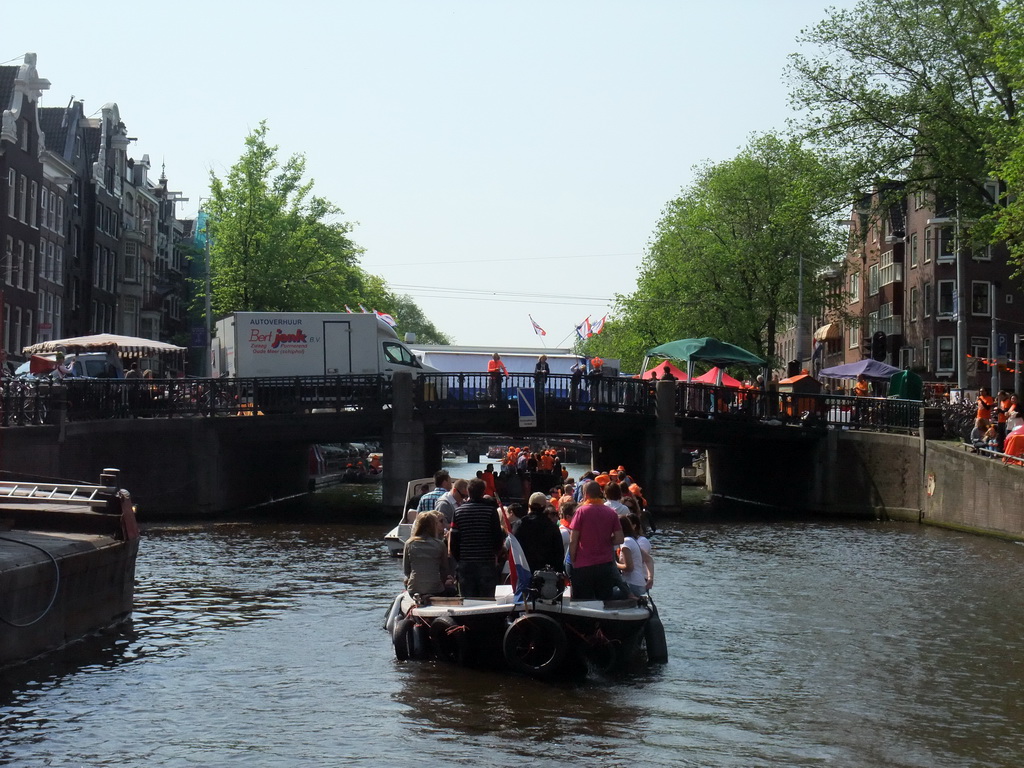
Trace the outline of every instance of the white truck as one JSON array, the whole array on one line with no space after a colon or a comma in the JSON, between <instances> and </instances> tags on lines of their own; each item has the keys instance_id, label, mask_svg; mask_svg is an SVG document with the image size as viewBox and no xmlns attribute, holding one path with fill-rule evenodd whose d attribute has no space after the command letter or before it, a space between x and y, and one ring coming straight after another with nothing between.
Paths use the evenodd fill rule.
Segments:
<instances>
[{"instance_id":1,"label":"white truck","mask_svg":"<svg viewBox=\"0 0 1024 768\"><path fill-rule=\"evenodd\" d=\"M362 375L381 375L389 377L396 371L406 371L416 375L421 372L436 372L433 368L423 365L399 339L392 327L372 313L266 312L238 312L217 322L212 348L213 376L256 377Z\"/></svg>"}]
</instances>

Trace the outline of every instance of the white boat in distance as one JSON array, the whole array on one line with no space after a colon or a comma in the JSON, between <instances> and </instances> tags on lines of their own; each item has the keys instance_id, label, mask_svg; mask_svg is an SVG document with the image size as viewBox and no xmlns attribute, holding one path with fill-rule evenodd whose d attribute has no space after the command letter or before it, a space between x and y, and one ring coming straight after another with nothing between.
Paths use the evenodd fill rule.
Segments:
<instances>
[{"instance_id":1,"label":"white boat in distance","mask_svg":"<svg viewBox=\"0 0 1024 768\"><path fill-rule=\"evenodd\" d=\"M402 516L398 524L383 537L391 555L395 557L402 557L405 543L411 534L412 524L416 515L415 503L422 495L435 487L433 477L413 479L407 486L407 491L404 499Z\"/></svg>"}]
</instances>

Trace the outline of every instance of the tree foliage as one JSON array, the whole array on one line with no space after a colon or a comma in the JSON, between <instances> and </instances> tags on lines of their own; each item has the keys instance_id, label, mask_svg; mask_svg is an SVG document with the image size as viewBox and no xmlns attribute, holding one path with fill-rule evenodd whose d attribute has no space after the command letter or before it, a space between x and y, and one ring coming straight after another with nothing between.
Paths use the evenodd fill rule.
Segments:
<instances>
[{"instance_id":1,"label":"tree foliage","mask_svg":"<svg viewBox=\"0 0 1024 768\"><path fill-rule=\"evenodd\" d=\"M992 240L1006 242L1010 252L1011 262L1017 266L1016 278L1024 274L1024 200L1019 193L1024 187L1024 126L1019 119L1006 121L999 136L992 149L995 172L1012 194L1004 200L1005 206L997 209L992 219L996 222ZM1018 102L1024 93L1024 0L1009 0L996 23L992 37L994 67L1006 73L1014 97Z\"/></svg>"},{"instance_id":2,"label":"tree foliage","mask_svg":"<svg viewBox=\"0 0 1024 768\"><path fill-rule=\"evenodd\" d=\"M304 156L295 153L282 164L278 159L278 147L268 143L268 130L265 120L245 138L245 150L223 180L212 173L207 223L210 248L212 306L215 317L238 311L341 311L346 304L378 309L398 318L401 330L418 332L422 340L444 343L446 338L408 297L393 295L382 280L361 268L357 262L362 250L349 237L353 225L341 220L342 211L330 201L313 194L314 181L305 179L306 165Z\"/></svg>"},{"instance_id":3,"label":"tree foliage","mask_svg":"<svg viewBox=\"0 0 1024 768\"><path fill-rule=\"evenodd\" d=\"M634 294L618 297L614 319L607 324L604 334L588 343L587 353L616 353L629 370L638 367L647 348L679 338L713 336L769 357L776 356L776 338L786 314L797 314L800 264L804 270L805 312L825 300L812 276L816 268L833 264L843 251L839 232L831 221L837 204L833 197L837 170L796 142L771 134L753 139L735 159L699 168L695 182L667 205L650 242Z\"/></svg>"},{"instance_id":4,"label":"tree foliage","mask_svg":"<svg viewBox=\"0 0 1024 768\"><path fill-rule=\"evenodd\" d=\"M993 56L1000 3L996 0L861 0L852 10L832 9L827 18L800 36L816 53L791 55L792 102L801 111L797 121L808 137L848 165L851 190L865 190L881 179L904 180L909 191L928 190L949 201L959 194L962 207L978 202L980 214L995 203L983 187L990 168L986 152L1004 123L1016 119L1017 102L1007 73L998 67Z\"/></svg>"}]
</instances>

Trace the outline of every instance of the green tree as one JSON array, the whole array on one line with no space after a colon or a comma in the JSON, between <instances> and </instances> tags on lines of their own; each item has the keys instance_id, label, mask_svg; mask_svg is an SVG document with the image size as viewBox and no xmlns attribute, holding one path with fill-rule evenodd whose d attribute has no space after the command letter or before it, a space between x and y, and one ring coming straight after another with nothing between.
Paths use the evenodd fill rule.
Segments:
<instances>
[{"instance_id":1,"label":"green tree","mask_svg":"<svg viewBox=\"0 0 1024 768\"><path fill-rule=\"evenodd\" d=\"M312 194L313 182L304 180L305 159L295 154L282 165L277 158L278 148L267 143L267 123L263 122L245 138L245 152L223 180L211 173L211 196L208 210L213 311L218 316L234 311L307 311L336 308L359 293L361 276L356 263L360 250L348 237L352 225L337 220L342 211L328 201Z\"/></svg>"},{"instance_id":2,"label":"green tree","mask_svg":"<svg viewBox=\"0 0 1024 768\"><path fill-rule=\"evenodd\" d=\"M852 9L831 9L830 15L799 38L815 52L790 56L791 100L800 111L797 122L809 139L847 164L850 191L869 189L881 178L905 181L909 192L923 190L937 193L941 201L959 200L961 212L969 216L984 215L996 202L984 187L991 166L987 152L1004 124L1016 120L1017 101L1007 72L999 67L994 54L999 34L996 24L1000 16L998 0L862 0Z\"/></svg>"},{"instance_id":3,"label":"green tree","mask_svg":"<svg viewBox=\"0 0 1024 768\"><path fill-rule=\"evenodd\" d=\"M340 311L346 306L363 306L391 314L399 323L399 330L415 332L421 342L448 343L448 338L428 320L410 297L392 294L383 280L358 265L362 250L349 237L353 225L340 220L343 211L329 201L312 193L314 182L305 180L306 163L303 155L293 155L282 165L278 159L278 147L268 144L268 129L265 120L245 138L245 151L223 180L212 174L207 223L210 239L212 306L215 317L238 311Z\"/></svg>"},{"instance_id":4,"label":"green tree","mask_svg":"<svg viewBox=\"0 0 1024 768\"><path fill-rule=\"evenodd\" d=\"M1005 207L997 208L993 219L996 223L992 240L1006 242L1010 252L1010 260L1017 268L1014 278L1024 275L1024 200L1018 192L1024 188L1024 126L1019 119L1006 121L998 141L993 146L994 167L997 176L1004 181L1008 190L1014 193L1005 199ZM1008 0L996 24L992 38L994 42L994 68L1007 73L1013 97L1018 102L1024 94L1024 0Z\"/></svg>"},{"instance_id":5,"label":"green tree","mask_svg":"<svg viewBox=\"0 0 1024 768\"><path fill-rule=\"evenodd\" d=\"M815 267L833 264L842 253L843 242L840 231L830 222L838 203L832 198L837 170L796 142L771 134L755 138L735 159L701 168L694 183L668 204L650 242L634 294L618 297L614 318L598 339L589 340L587 352L617 353L630 368L638 367L645 349L677 338L714 336L768 357L776 356L776 338L786 314L796 314L800 264L804 269L805 312L823 302L822 288L813 279Z\"/></svg>"}]
</instances>

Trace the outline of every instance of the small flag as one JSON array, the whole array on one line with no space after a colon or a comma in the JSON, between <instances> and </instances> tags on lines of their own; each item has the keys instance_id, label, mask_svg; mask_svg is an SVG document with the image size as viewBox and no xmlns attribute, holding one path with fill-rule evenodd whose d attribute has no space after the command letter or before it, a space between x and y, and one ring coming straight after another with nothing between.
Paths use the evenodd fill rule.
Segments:
<instances>
[{"instance_id":1,"label":"small flag","mask_svg":"<svg viewBox=\"0 0 1024 768\"><path fill-rule=\"evenodd\" d=\"M344 306L345 311L348 313L353 313L353 311L346 303Z\"/></svg>"},{"instance_id":2,"label":"small flag","mask_svg":"<svg viewBox=\"0 0 1024 768\"><path fill-rule=\"evenodd\" d=\"M577 334L580 339L586 339L591 335L589 317L589 316L575 328Z\"/></svg>"},{"instance_id":3,"label":"small flag","mask_svg":"<svg viewBox=\"0 0 1024 768\"><path fill-rule=\"evenodd\" d=\"M607 316L606 314L600 321L593 325L590 332L594 335L600 334L603 330Z\"/></svg>"},{"instance_id":4,"label":"small flag","mask_svg":"<svg viewBox=\"0 0 1024 768\"><path fill-rule=\"evenodd\" d=\"M369 313L369 309L368 311L361 303L357 305L363 314L364 313Z\"/></svg>"},{"instance_id":5,"label":"small flag","mask_svg":"<svg viewBox=\"0 0 1024 768\"><path fill-rule=\"evenodd\" d=\"M397 323L395 319L389 314L378 310L374 310L374 312L379 318L392 327L396 327Z\"/></svg>"},{"instance_id":6,"label":"small flag","mask_svg":"<svg viewBox=\"0 0 1024 768\"><path fill-rule=\"evenodd\" d=\"M532 315L528 315L533 327L535 334L541 336L545 336L546 332L532 317Z\"/></svg>"}]
</instances>

